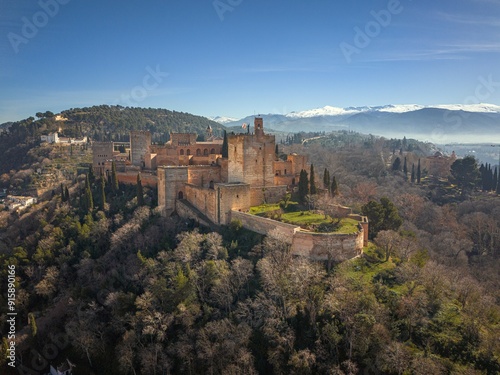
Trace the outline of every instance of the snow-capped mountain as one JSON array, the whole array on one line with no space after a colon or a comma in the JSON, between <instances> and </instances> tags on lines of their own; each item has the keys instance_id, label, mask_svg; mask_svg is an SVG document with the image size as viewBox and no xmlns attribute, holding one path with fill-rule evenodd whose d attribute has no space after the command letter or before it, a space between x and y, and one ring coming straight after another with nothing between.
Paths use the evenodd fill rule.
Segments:
<instances>
[{"instance_id":1,"label":"snow-capped mountain","mask_svg":"<svg viewBox=\"0 0 500 375\"><path fill-rule=\"evenodd\" d=\"M450 142L459 141L477 142L481 141L494 142L500 142L500 105L480 103L475 104L418 105L416 104L352 107L343 108L330 106L285 114L272 114L262 115L266 128L286 132L317 131L352 130L364 133L370 133L390 137L412 136L422 140ZM239 120L223 122L226 127L239 126L243 123L253 124L253 116L248 116Z\"/></svg>"},{"instance_id":2,"label":"snow-capped mountain","mask_svg":"<svg viewBox=\"0 0 500 375\"><path fill-rule=\"evenodd\" d=\"M306 118L322 116L337 116L350 115L368 112L378 112L401 113L411 112L427 108L435 108L456 111L487 113L500 113L500 106L491 104L487 104L479 103L481 104L459 105L432 105L426 106L413 104L403 105L368 106L358 107L350 107L344 108L328 106L320 108L298 112L292 112L286 115L287 117L294 118Z\"/></svg>"},{"instance_id":3,"label":"snow-capped mountain","mask_svg":"<svg viewBox=\"0 0 500 375\"><path fill-rule=\"evenodd\" d=\"M209 119L219 123L223 125L229 123L237 121L238 119L230 117L218 116L214 116L216 117L208 117Z\"/></svg>"}]
</instances>

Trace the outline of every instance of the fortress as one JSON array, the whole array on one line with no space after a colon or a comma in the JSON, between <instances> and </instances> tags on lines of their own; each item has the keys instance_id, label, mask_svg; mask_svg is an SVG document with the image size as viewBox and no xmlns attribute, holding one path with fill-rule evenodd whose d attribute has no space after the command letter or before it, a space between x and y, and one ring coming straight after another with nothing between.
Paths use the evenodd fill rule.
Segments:
<instances>
[{"instance_id":1,"label":"fortress","mask_svg":"<svg viewBox=\"0 0 500 375\"><path fill-rule=\"evenodd\" d=\"M234 219L241 221L244 227L264 235L275 229L284 235L290 243L295 254L323 260L328 258L330 248L336 248L339 254L348 258L360 254L368 239L368 224L366 218L354 216L360 222L357 234L315 233L303 230L299 227L247 214L251 207L267 203L278 203L290 189L298 183L300 171L308 169L307 156L292 154L288 155L286 160L280 160L276 154L276 144L274 135L265 134L263 119L257 116L254 121L254 131L240 134L226 134L226 144L222 138L214 137L211 128L207 128L205 141L201 142L197 141L197 134L183 133L170 133L170 140L163 145L152 145L150 132L131 132L128 167L123 167L119 177L122 182L127 169L131 172L148 171L157 178L159 208L165 216L175 213L182 217L194 219L205 225L227 225ZM109 173L113 156L117 160L112 144L95 143L94 152L94 170L100 173Z\"/></svg>"},{"instance_id":2,"label":"fortress","mask_svg":"<svg viewBox=\"0 0 500 375\"><path fill-rule=\"evenodd\" d=\"M254 134L227 134L227 156L222 154L223 139L208 142L195 142L192 136L188 141L185 134L173 134L166 146L166 153L176 151L176 160L169 159L167 164L159 165L157 169L159 205L167 215L178 210L179 203L187 202L209 219L213 223L226 226L231 220L231 211L248 211L250 207L266 203L277 203L284 197L288 187L294 185L298 178L301 169L306 169L307 157L296 155L289 155L287 161L278 161L275 152L275 136L264 134L263 118L255 118Z\"/></svg>"}]
</instances>

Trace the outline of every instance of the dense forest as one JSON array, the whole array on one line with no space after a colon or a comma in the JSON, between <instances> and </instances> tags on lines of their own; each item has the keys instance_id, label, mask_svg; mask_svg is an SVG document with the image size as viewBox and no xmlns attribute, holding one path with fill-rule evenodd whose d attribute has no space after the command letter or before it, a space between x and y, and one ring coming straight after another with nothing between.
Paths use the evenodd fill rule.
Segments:
<instances>
[{"instance_id":1,"label":"dense forest","mask_svg":"<svg viewBox=\"0 0 500 375\"><path fill-rule=\"evenodd\" d=\"M86 108L76 108L61 112L61 116L68 119L64 128L71 128L83 134L89 135L94 139L104 141L128 141L130 130L149 130L152 134L153 142L167 142L169 132L192 132L204 137L208 125L212 127L216 135L222 135L223 126L204 117L181 112L172 111L164 109L142 108L102 105Z\"/></svg>"},{"instance_id":2,"label":"dense forest","mask_svg":"<svg viewBox=\"0 0 500 375\"><path fill-rule=\"evenodd\" d=\"M363 257L331 265L292 256L284 239L274 232L265 237L247 231L237 222L216 232L175 216L162 218L156 207L156 192L141 185L127 186L85 172L57 188L51 197L20 213L10 212L0 206L1 332L7 332L7 266L16 265L17 357L18 371L12 371L1 357L2 372L30 374L47 372L49 364L56 365L68 359L76 365L72 374L427 374L496 374L500 372L500 200L491 185L492 169L467 160L454 166L449 181L439 181L447 195L435 195L435 182L424 173L413 181L402 167L394 168L396 149L413 147L407 159L416 162L423 151L403 142L369 137L360 142L309 142L305 144L279 145L279 153L299 152L308 154L316 173L318 207L328 201L350 206L355 212L368 214L373 225L372 240ZM32 159L40 163L48 156L31 151ZM3 183L9 185L14 174L8 173ZM64 115L76 121L77 112ZM325 189L332 194L319 197Z\"/></svg>"}]
</instances>

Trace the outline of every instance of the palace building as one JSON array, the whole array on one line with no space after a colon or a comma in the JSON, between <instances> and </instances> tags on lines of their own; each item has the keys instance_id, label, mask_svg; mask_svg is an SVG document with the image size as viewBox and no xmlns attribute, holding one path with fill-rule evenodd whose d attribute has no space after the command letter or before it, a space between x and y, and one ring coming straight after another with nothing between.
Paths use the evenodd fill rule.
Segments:
<instances>
[{"instance_id":1,"label":"palace building","mask_svg":"<svg viewBox=\"0 0 500 375\"><path fill-rule=\"evenodd\" d=\"M285 196L288 187L298 182L300 170L306 169L307 157L297 155L289 155L287 161L278 160L275 150L275 136L265 134L263 119L258 117L254 120L254 133L227 134L227 157L223 157L222 152L223 140L208 137L206 142L196 142L196 134L171 134L171 139L165 146L151 147L151 152L146 158L146 164L151 160L150 167L157 166L159 204L165 215L188 208L198 211L215 224L229 224L231 210L246 211L251 207L265 203L276 203Z\"/></svg>"}]
</instances>

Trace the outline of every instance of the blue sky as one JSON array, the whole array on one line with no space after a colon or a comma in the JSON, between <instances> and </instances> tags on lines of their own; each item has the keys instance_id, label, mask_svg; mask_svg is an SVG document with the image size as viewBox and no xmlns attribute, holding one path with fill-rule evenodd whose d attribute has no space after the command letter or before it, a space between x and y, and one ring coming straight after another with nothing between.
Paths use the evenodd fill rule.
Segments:
<instances>
[{"instance_id":1,"label":"blue sky","mask_svg":"<svg viewBox=\"0 0 500 375\"><path fill-rule=\"evenodd\" d=\"M285 113L330 105L339 107L393 104L464 104L472 99L500 105L500 0L444 0L440 2L425 0L366 1L296 0L175 0L124 1L70 0L0 0L0 122L21 119L47 109L56 112L69 108L105 104L115 104L164 108L210 116L219 115L241 117L255 113Z\"/></svg>"}]
</instances>

